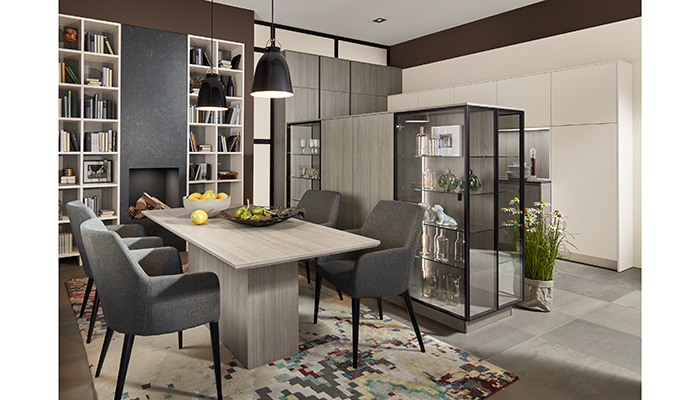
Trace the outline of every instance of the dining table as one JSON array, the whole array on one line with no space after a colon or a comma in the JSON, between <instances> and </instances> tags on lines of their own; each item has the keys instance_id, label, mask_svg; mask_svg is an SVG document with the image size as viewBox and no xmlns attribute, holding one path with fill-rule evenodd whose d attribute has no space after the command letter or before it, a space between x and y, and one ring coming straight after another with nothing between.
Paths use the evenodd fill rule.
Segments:
<instances>
[{"instance_id":1,"label":"dining table","mask_svg":"<svg viewBox=\"0 0 700 400\"><path fill-rule=\"evenodd\" d=\"M293 218L268 226L254 226L237 223L221 216L211 217L203 224L197 225L190 221L190 214L183 207L166 209L142 211L143 215L187 242L188 273L207 271L215 272L219 278L221 296L219 325L221 341L246 368L253 368L299 353L298 262L324 256L376 247L380 244L378 240Z\"/></svg>"}]
</instances>

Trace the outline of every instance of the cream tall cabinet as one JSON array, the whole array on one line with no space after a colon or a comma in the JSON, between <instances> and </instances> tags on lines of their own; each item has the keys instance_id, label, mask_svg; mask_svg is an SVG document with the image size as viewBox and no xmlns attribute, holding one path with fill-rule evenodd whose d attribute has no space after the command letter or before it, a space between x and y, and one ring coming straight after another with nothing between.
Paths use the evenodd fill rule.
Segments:
<instances>
[{"instance_id":1,"label":"cream tall cabinet","mask_svg":"<svg viewBox=\"0 0 700 400\"><path fill-rule=\"evenodd\" d=\"M59 15L58 22L58 128L59 144L57 177L60 206L58 225L59 235L59 257L79 256L71 234L70 222L64 212L66 203L79 199L92 208L105 224L119 223L119 193L120 149L121 133L120 129L121 67L121 24L66 15ZM63 32L75 33L75 37L66 39Z\"/></svg>"},{"instance_id":2,"label":"cream tall cabinet","mask_svg":"<svg viewBox=\"0 0 700 400\"><path fill-rule=\"evenodd\" d=\"M569 216L568 223L569 231L576 234L574 241L577 249L572 249L571 259L621 271L633 266L633 231L632 108L632 69L630 64L621 61L551 72L551 160L552 204Z\"/></svg>"},{"instance_id":3,"label":"cream tall cabinet","mask_svg":"<svg viewBox=\"0 0 700 400\"><path fill-rule=\"evenodd\" d=\"M244 150L243 146L244 140L244 73L244 44L240 43L189 35L188 71L190 82L204 78L211 64L226 88L230 81L233 86L233 93L227 93L226 101L229 111L212 113L195 110L198 94L196 89L191 86L188 95L188 116L189 122L186 142L188 147L188 168L187 193L208 191L224 192L230 195L233 203L243 204ZM229 64L233 59L237 65Z\"/></svg>"}]
</instances>

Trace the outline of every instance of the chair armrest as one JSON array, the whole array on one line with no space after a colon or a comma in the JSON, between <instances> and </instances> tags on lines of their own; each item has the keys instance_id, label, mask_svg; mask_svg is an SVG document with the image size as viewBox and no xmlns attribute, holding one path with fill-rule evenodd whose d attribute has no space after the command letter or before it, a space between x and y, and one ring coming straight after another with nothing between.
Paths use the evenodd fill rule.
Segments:
<instances>
[{"instance_id":1,"label":"chair armrest","mask_svg":"<svg viewBox=\"0 0 700 400\"><path fill-rule=\"evenodd\" d=\"M412 266L413 254L411 254L409 247L401 247L374 251L365 253L358 258L355 264L353 273L350 284L357 291L356 296L361 298L366 297L380 297L402 293L407 289L410 277L410 273Z\"/></svg>"},{"instance_id":2,"label":"chair armrest","mask_svg":"<svg viewBox=\"0 0 700 400\"><path fill-rule=\"evenodd\" d=\"M146 237L127 237L122 239L127 246L130 250L141 249L145 249L159 247L163 247L164 245L163 239L157 236L150 236Z\"/></svg>"},{"instance_id":3,"label":"chair armrest","mask_svg":"<svg viewBox=\"0 0 700 400\"><path fill-rule=\"evenodd\" d=\"M134 259L141 267L147 275L152 276L183 274L182 264L179 252L173 247L159 247L157 248L130 250L131 255Z\"/></svg>"},{"instance_id":4,"label":"chair armrest","mask_svg":"<svg viewBox=\"0 0 700 400\"><path fill-rule=\"evenodd\" d=\"M130 237L134 237L145 236L145 229L142 225L138 224L120 224L116 225L105 225L108 230L116 232L119 236L123 238Z\"/></svg>"},{"instance_id":5,"label":"chair armrest","mask_svg":"<svg viewBox=\"0 0 700 400\"><path fill-rule=\"evenodd\" d=\"M212 272L201 272L198 273L149 277L148 288L149 313L147 321L149 326L146 334L158 334L179 331L203 324L218 321L220 314L220 289L218 276Z\"/></svg>"}]
</instances>

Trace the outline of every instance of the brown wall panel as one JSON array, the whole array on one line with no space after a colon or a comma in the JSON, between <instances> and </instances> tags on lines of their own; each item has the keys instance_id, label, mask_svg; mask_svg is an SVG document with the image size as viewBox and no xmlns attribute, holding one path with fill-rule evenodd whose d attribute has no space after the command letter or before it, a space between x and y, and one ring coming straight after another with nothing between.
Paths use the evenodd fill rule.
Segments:
<instances>
[{"instance_id":1,"label":"brown wall panel","mask_svg":"<svg viewBox=\"0 0 700 400\"><path fill-rule=\"evenodd\" d=\"M187 0L59 0L59 13L114 22L165 31L209 37L211 33L211 3L205 1ZM245 146L244 163L245 175L244 198L252 198L253 178L253 101L249 94L254 72L253 56L254 52L254 15L253 11L223 5L214 3L214 23L213 36L218 39L240 42L246 45L245 66L246 74L244 100L244 116Z\"/></svg>"},{"instance_id":2,"label":"brown wall panel","mask_svg":"<svg viewBox=\"0 0 700 400\"><path fill-rule=\"evenodd\" d=\"M641 16L641 0L546 0L541 2L487 18L401 43L390 47L390 56L389 65L401 68L407 68L466 55L503 47L624 20Z\"/></svg>"}]
</instances>

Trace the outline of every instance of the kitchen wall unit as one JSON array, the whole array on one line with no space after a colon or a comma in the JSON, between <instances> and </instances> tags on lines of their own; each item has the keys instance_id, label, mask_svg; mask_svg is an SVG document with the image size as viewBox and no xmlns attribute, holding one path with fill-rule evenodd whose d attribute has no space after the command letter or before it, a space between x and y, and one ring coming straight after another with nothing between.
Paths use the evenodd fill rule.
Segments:
<instances>
[{"instance_id":1,"label":"kitchen wall unit","mask_svg":"<svg viewBox=\"0 0 700 400\"><path fill-rule=\"evenodd\" d=\"M549 129L549 146L537 146L538 158L546 150L549 154L548 174L551 179L552 205L569 217L569 231L576 234L573 242L579 249L571 248L571 259L620 271L633 266L634 245L633 240L633 138L633 120L632 65L623 61L612 61L541 72L468 84L389 96L388 105L390 111L412 109L418 106L445 106L462 102L492 103L498 106L524 108L526 113L525 127L532 130ZM529 135L527 129L525 139L527 143Z\"/></svg>"}]
</instances>

